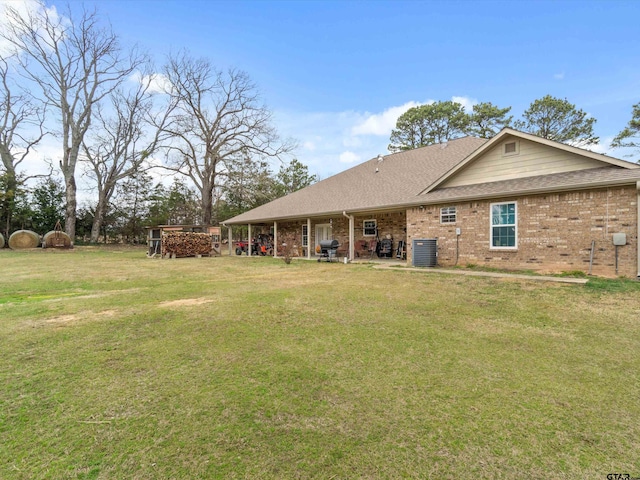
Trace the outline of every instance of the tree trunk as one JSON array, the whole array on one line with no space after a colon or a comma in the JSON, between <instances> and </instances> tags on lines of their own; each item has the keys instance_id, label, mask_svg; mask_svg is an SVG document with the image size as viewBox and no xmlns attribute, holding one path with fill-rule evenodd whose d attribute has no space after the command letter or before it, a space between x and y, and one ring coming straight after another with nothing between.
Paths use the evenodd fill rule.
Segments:
<instances>
[{"instance_id":1,"label":"tree trunk","mask_svg":"<svg viewBox=\"0 0 640 480\"><path fill-rule=\"evenodd\" d=\"M77 204L76 195L77 188L73 171L68 173L64 172L65 179L66 195L65 224L65 232L70 237L72 246L75 242L76 218L76 208Z\"/></svg>"},{"instance_id":2,"label":"tree trunk","mask_svg":"<svg viewBox=\"0 0 640 480\"><path fill-rule=\"evenodd\" d=\"M90 240L91 243L97 243L99 240L100 233L104 220L108 203L105 198L103 194L100 194L96 208L92 225ZM105 241L106 244L106 238Z\"/></svg>"},{"instance_id":3,"label":"tree trunk","mask_svg":"<svg viewBox=\"0 0 640 480\"><path fill-rule=\"evenodd\" d=\"M14 168L7 168L5 174L5 189L3 203L3 207L5 215L5 224L4 233L6 238L8 239L10 234L13 212L15 208L15 201L17 186L17 180Z\"/></svg>"},{"instance_id":4,"label":"tree trunk","mask_svg":"<svg viewBox=\"0 0 640 480\"><path fill-rule=\"evenodd\" d=\"M0 143L0 157L5 169L5 189L3 203L3 208L5 212L5 235L8 241L11 225L11 220L14 208L15 208L15 198L17 186L17 180L14 165L14 158L6 145Z\"/></svg>"},{"instance_id":5,"label":"tree trunk","mask_svg":"<svg viewBox=\"0 0 640 480\"><path fill-rule=\"evenodd\" d=\"M201 197L202 201L202 224L206 227L210 226L211 223L213 206L212 204L213 190L213 186L209 187L207 185L203 185Z\"/></svg>"},{"instance_id":6,"label":"tree trunk","mask_svg":"<svg viewBox=\"0 0 640 480\"><path fill-rule=\"evenodd\" d=\"M15 170L11 169L6 172L7 177L5 197L6 212L6 229L5 233L7 241L9 237L11 228L12 218L15 207L15 202L17 187L18 185L15 173Z\"/></svg>"}]
</instances>

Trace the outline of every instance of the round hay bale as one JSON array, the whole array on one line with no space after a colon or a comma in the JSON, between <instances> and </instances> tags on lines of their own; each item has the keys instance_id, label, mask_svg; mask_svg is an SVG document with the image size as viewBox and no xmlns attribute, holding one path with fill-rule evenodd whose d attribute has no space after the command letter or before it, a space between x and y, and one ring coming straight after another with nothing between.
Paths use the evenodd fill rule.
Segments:
<instances>
[{"instance_id":1,"label":"round hay bale","mask_svg":"<svg viewBox=\"0 0 640 480\"><path fill-rule=\"evenodd\" d=\"M9 247L14 250L21 249L35 248L39 246L40 242L40 238L38 234L32 231L28 230L18 230L12 234L9 238Z\"/></svg>"},{"instance_id":2,"label":"round hay bale","mask_svg":"<svg viewBox=\"0 0 640 480\"><path fill-rule=\"evenodd\" d=\"M4 236L0 233L0 249L3 248L4 248L5 242Z\"/></svg>"},{"instance_id":3,"label":"round hay bale","mask_svg":"<svg viewBox=\"0 0 640 480\"><path fill-rule=\"evenodd\" d=\"M71 241L69 235L64 232L55 230L49 232L44 235L42 243L44 248L71 248Z\"/></svg>"}]
</instances>

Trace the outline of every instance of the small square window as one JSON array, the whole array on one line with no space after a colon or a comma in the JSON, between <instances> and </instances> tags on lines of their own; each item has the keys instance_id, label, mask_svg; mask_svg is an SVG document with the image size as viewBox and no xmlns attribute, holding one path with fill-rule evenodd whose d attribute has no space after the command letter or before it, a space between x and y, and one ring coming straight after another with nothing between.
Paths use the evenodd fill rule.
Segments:
<instances>
[{"instance_id":1,"label":"small square window","mask_svg":"<svg viewBox=\"0 0 640 480\"><path fill-rule=\"evenodd\" d=\"M363 223L363 235L366 236L375 236L377 233L377 221L374 219L370 220L365 220Z\"/></svg>"},{"instance_id":2,"label":"small square window","mask_svg":"<svg viewBox=\"0 0 640 480\"><path fill-rule=\"evenodd\" d=\"M519 146L518 141L509 141L511 142L506 142L503 146L503 155L507 156L508 155L517 155L519 152Z\"/></svg>"},{"instance_id":3,"label":"small square window","mask_svg":"<svg viewBox=\"0 0 640 480\"><path fill-rule=\"evenodd\" d=\"M444 224L447 223L455 223L456 221L456 207L445 207L440 209L440 223Z\"/></svg>"}]
</instances>

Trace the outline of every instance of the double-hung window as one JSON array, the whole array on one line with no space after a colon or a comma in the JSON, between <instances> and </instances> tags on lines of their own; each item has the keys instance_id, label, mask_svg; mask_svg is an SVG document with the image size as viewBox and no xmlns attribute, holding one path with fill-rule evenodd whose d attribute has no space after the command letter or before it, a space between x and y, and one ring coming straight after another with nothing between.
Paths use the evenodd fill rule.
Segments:
<instances>
[{"instance_id":1,"label":"double-hung window","mask_svg":"<svg viewBox=\"0 0 640 480\"><path fill-rule=\"evenodd\" d=\"M503 203L494 203L490 205L491 213L491 229L490 234L491 240L491 248L517 249L517 204L514 202L505 202Z\"/></svg>"},{"instance_id":2,"label":"double-hung window","mask_svg":"<svg viewBox=\"0 0 640 480\"><path fill-rule=\"evenodd\" d=\"M302 245L303 247L307 247L308 245L308 230L307 225L302 225Z\"/></svg>"},{"instance_id":3,"label":"double-hung window","mask_svg":"<svg viewBox=\"0 0 640 480\"><path fill-rule=\"evenodd\" d=\"M456 207L445 207L440 209L440 223L444 224L447 223L456 223Z\"/></svg>"},{"instance_id":4,"label":"double-hung window","mask_svg":"<svg viewBox=\"0 0 640 480\"><path fill-rule=\"evenodd\" d=\"M370 220L364 220L363 223L363 235L366 236L375 236L377 232L377 221L374 219Z\"/></svg>"}]
</instances>

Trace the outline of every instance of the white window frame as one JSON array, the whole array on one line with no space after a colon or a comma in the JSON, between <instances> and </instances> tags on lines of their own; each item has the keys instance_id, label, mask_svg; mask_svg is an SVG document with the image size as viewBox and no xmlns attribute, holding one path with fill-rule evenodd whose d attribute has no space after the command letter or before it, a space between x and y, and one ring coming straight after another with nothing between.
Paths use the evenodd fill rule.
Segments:
<instances>
[{"instance_id":1,"label":"white window frame","mask_svg":"<svg viewBox=\"0 0 640 480\"><path fill-rule=\"evenodd\" d=\"M518 207L516 201L509 201L507 202L498 202L490 204L489 219L490 227L490 246L489 244L491 250L517 250L518 246L518 230L517 226L518 222ZM494 237L493 235L494 227L513 227L515 232L514 239L514 246L494 246ZM514 224L494 224L493 216L493 212L494 206L511 205L510 204L514 205Z\"/></svg>"},{"instance_id":2,"label":"white window frame","mask_svg":"<svg viewBox=\"0 0 640 480\"><path fill-rule=\"evenodd\" d=\"M302 232L301 239L302 247L308 247L308 225L304 224L302 226ZM305 232L306 230L306 234Z\"/></svg>"},{"instance_id":3,"label":"white window frame","mask_svg":"<svg viewBox=\"0 0 640 480\"><path fill-rule=\"evenodd\" d=\"M514 140L512 141L508 141L503 144L502 149L502 154L503 156L507 156L518 155L519 153L519 142L518 140ZM515 151L511 152L506 152L506 146L509 144L515 144Z\"/></svg>"},{"instance_id":4,"label":"white window frame","mask_svg":"<svg viewBox=\"0 0 640 480\"><path fill-rule=\"evenodd\" d=\"M450 206L448 207L442 207L440 210L440 224L455 224L457 220L457 208L454 206Z\"/></svg>"},{"instance_id":5,"label":"white window frame","mask_svg":"<svg viewBox=\"0 0 640 480\"><path fill-rule=\"evenodd\" d=\"M375 219L366 219L368 220L363 220L363 236L368 237L376 236L377 230L377 220ZM373 222L373 226L371 226L367 227L367 222ZM371 230L369 229L373 229L374 233L367 233L367 230Z\"/></svg>"}]
</instances>

